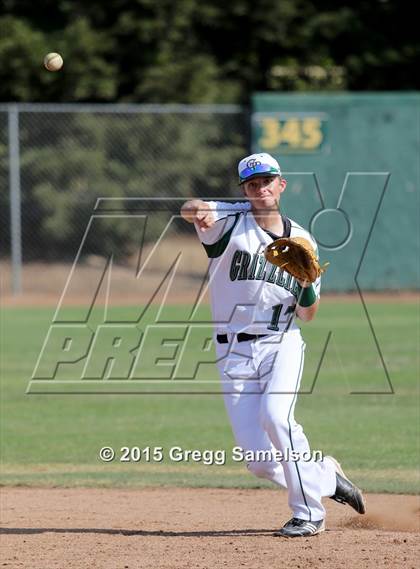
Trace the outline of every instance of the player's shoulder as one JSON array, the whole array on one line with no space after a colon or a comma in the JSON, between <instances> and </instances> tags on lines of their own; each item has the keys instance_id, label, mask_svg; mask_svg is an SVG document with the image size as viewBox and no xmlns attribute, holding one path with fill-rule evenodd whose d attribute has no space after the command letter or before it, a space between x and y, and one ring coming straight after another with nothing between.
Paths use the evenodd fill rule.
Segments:
<instances>
[{"instance_id":1,"label":"player's shoulder","mask_svg":"<svg viewBox=\"0 0 420 569\"><path fill-rule=\"evenodd\" d=\"M300 225L295 221L289 218L291 226L290 235L290 237L302 237L307 239L313 246L316 252L318 252L318 248L317 243L315 239L311 233Z\"/></svg>"},{"instance_id":2,"label":"player's shoulder","mask_svg":"<svg viewBox=\"0 0 420 569\"><path fill-rule=\"evenodd\" d=\"M291 237L300 236L311 236L309 232L294 220L290 218L289 219L291 226Z\"/></svg>"}]
</instances>

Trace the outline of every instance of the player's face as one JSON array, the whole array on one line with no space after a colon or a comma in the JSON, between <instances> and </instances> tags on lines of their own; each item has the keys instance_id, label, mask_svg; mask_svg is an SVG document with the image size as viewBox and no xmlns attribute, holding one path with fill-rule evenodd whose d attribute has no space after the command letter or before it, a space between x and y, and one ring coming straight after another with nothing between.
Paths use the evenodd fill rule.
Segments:
<instances>
[{"instance_id":1,"label":"player's face","mask_svg":"<svg viewBox=\"0 0 420 569\"><path fill-rule=\"evenodd\" d=\"M279 176L258 176L248 181L243 184L243 189L245 196L249 198L252 204L253 209L267 209L278 208L280 199L280 195L284 190L286 186L286 180L285 180Z\"/></svg>"}]
</instances>

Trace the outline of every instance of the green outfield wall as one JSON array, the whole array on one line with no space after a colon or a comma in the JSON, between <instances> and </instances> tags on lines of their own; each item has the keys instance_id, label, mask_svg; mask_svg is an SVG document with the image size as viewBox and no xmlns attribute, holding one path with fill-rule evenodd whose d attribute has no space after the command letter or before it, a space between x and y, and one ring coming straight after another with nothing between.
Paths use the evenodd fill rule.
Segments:
<instances>
[{"instance_id":1,"label":"green outfield wall","mask_svg":"<svg viewBox=\"0 0 420 569\"><path fill-rule=\"evenodd\" d=\"M268 152L278 159L288 184L282 199L282 209L284 213L311 231L319 243L321 259L331 263L323 281L323 289L340 291L355 290L358 284L362 290L382 290L419 289L420 245L419 230L420 208L419 194L420 178L420 93L299 94L256 93L253 98L252 131L252 152Z\"/></svg>"}]
</instances>

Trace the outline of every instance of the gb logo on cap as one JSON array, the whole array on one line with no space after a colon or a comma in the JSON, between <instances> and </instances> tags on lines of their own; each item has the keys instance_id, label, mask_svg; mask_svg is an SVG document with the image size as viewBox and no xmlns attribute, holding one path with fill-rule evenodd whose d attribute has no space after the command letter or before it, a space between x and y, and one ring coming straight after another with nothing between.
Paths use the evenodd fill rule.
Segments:
<instances>
[{"instance_id":1,"label":"gb logo on cap","mask_svg":"<svg viewBox=\"0 0 420 569\"><path fill-rule=\"evenodd\" d=\"M247 162L247 167L254 170L257 166L261 165L261 162L255 159L252 159Z\"/></svg>"}]
</instances>

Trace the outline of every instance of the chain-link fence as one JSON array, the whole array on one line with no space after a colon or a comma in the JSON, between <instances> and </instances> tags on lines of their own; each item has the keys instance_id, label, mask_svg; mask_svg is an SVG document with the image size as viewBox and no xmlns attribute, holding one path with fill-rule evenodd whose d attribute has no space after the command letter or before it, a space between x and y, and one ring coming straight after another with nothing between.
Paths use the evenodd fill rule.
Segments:
<instances>
[{"instance_id":1,"label":"chain-link fence","mask_svg":"<svg viewBox=\"0 0 420 569\"><path fill-rule=\"evenodd\" d=\"M248 115L242 107L234 106L83 105L34 105L0 105L1 254L4 292L30 292L39 273L71 265L83 240L81 261L112 253L114 261L125 262L133 254L138 244L134 237L131 213L138 210L140 197L143 214L145 209L145 198L152 198L147 207L154 209L154 221L143 234L146 244L156 239L166 222L166 217L158 214L157 209L166 209L171 200L190 197L233 196L237 190L236 175L236 162L246 152L248 141ZM118 211L85 235L86 229L99 198L106 198ZM171 230L175 236L182 237L187 225L179 221ZM43 290L48 289L48 282L44 282Z\"/></svg>"}]
</instances>

